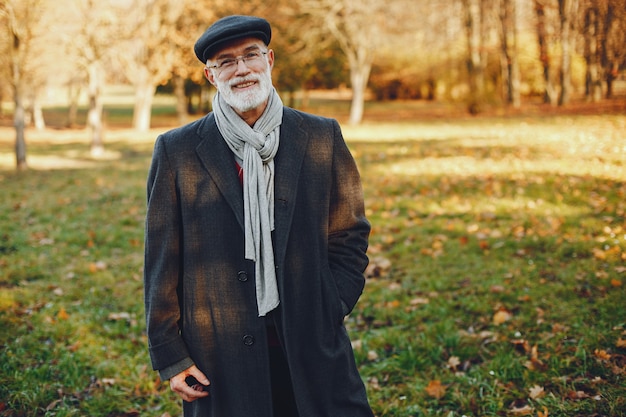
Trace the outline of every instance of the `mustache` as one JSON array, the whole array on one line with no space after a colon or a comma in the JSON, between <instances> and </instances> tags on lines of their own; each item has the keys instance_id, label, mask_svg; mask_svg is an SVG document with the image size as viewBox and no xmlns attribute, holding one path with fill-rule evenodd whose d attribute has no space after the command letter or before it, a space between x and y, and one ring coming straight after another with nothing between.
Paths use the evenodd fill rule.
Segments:
<instances>
[{"instance_id":1,"label":"mustache","mask_svg":"<svg viewBox=\"0 0 626 417\"><path fill-rule=\"evenodd\" d=\"M228 80L228 86L231 87L235 85L244 83L249 82L257 82L259 81L259 77L255 75L251 74L243 77L237 77L230 80Z\"/></svg>"}]
</instances>

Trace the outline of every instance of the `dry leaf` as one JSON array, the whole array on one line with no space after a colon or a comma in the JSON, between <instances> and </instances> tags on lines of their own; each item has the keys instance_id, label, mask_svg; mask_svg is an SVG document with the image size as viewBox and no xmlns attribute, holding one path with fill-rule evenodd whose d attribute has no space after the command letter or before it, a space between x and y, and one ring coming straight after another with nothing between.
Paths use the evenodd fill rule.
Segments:
<instances>
[{"instance_id":1,"label":"dry leaf","mask_svg":"<svg viewBox=\"0 0 626 417\"><path fill-rule=\"evenodd\" d=\"M376 361L379 357L376 351L372 350L369 350L367 354L367 359L370 361Z\"/></svg>"},{"instance_id":2,"label":"dry leaf","mask_svg":"<svg viewBox=\"0 0 626 417\"><path fill-rule=\"evenodd\" d=\"M441 380L431 380L425 390L429 396L438 399L442 398L445 395L446 391L446 386L441 384Z\"/></svg>"},{"instance_id":3,"label":"dry leaf","mask_svg":"<svg viewBox=\"0 0 626 417\"><path fill-rule=\"evenodd\" d=\"M621 348L626 348L626 340L624 339L619 338L616 343L616 347Z\"/></svg>"},{"instance_id":4,"label":"dry leaf","mask_svg":"<svg viewBox=\"0 0 626 417\"><path fill-rule=\"evenodd\" d=\"M449 368L455 370L461 363L460 359L456 356L452 356L448 359L447 363Z\"/></svg>"},{"instance_id":5,"label":"dry leaf","mask_svg":"<svg viewBox=\"0 0 626 417\"><path fill-rule=\"evenodd\" d=\"M63 307L61 307L61 308L57 314L57 318L60 320L65 320L69 319L70 316L69 315Z\"/></svg>"},{"instance_id":6,"label":"dry leaf","mask_svg":"<svg viewBox=\"0 0 626 417\"><path fill-rule=\"evenodd\" d=\"M416 297L411 300L409 304L413 306L420 305L428 304L429 303L429 299L428 298Z\"/></svg>"},{"instance_id":7,"label":"dry leaf","mask_svg":"<svg viewBox=\"0 0 626 417\"><path fill-rule=\"evenodd\" d=\"M533 408L528 405L526 405L522 407L516 407L511 410L512 415L517 415L521 416L530 415L533 413Z\"/></svg>"},{"instance_id":8,"label":"dry leaf","mask_svg":"<svg viewBox=\"0 0 626 417\"><path fill-rule=\"evenodd\" d=\"M493 324L498 325L502 324L511 319L512 316L508 311L504 310L499 310L494 314L493 319Z\"/></svg>"},{"instance_id":9,"label":"dry leaf","mask_svg":"<svg viewBox=\"0 0 626 417\"><path fill-rule=\"evenodd\" d=\"M546 395L545 394L544 388L537 385L535 385L530 389L530 393L529 395L531 399L536 399L541 398Z\"/></svg>"},{"instance_id":10,"label":"dry leaf","mask_svg":"<svg viewBox=\"0 0 626 417\"><path fill-rule=\"evenodd\" d=\"M544 406L543 409L543 411L538 411L537 413L537 417L549 417L548 409Z\"/></svg>"},{"instance_id":11,"label":"dry leaf","mask_svg":"<svg viewBox=\"0 0 626 417\"><path fill-rule=\"evenodd\" d=\"M611 356L609 353L602 349L595 349L594 352L595 357L601 360L610 360Z\"/></svg>"},{"instance_id":12,"label":"dry leaf","mask_svg":"<svg viewBox=\"0 0 626 417\"><path fill-rule=\"evenodd\" d=\"M101 380L101 384L110 386L115 385L116 381L114 378L102 378Z\"/></svg>"},{"instance_id":13,"label":"dry leaf","mask_svg":"<svg viewBox=\"0 0 626 417\"><path fill-rule=\"evenodd\" d=\"M374 390L377 391L381 389L378 378L374 377L370 377L368 380L369 387Z\"/></svg>"},{"instance_id":14,"label":"dry leaf","mask_svg":"<svg viewBox=\"0 0 626 417\"><path fill-rule=\"evenodd\" d=\"M569 400L573 400L589 398L589 395L583 391L571 391L567 394L567 398L571 399Z\"/></svg>"}]
</instances>

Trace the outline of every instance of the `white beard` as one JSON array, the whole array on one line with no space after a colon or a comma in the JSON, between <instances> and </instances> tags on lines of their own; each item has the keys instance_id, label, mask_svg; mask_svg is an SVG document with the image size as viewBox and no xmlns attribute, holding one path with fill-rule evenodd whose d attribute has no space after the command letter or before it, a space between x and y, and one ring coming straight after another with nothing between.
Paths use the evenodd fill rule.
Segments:
<instances>
[{"instance_id":1,"label":"white beard","mask_svg":"<svg viewBox=\"0 0 626 417\"><path fill-rule=\"evenodd\" d=\"M215 78L216 86L225 102L238 112L243 113L254 109L264 104L268 98L272 90L271 70L269 64L262 73L253 73L244 77L240 77L234 78L228 81L221 81ZM239 92L232 86L248 82L258 82L252 90L244 92Z\"/></svg>"}]
</instances>

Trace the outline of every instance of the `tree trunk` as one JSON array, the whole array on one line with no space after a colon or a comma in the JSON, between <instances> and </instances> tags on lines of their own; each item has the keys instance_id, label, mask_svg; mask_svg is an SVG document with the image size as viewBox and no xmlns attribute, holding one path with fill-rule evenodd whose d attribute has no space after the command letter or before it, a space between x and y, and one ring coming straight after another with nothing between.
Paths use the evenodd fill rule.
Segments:
<instances>
[{"instance_id":1,"label":"tree trunk","mask_svg":"<svg viewBox=\"0 0 626 417\"><path fill-rule=\"evenodd\" d=\"M559 105L567 105L571 99L571 91L572 87L571 80L571 59L574 48L574 40L572 28L575 14L577 7L577 0L559 0L559 10L561 26L561 50L562 54L561 59L561 67L560 71L561 77L561 93L559 99Z\"/></svg>"},{"instance_id":2,"label":"tree trunk","mask_svg":"<svg viewBox=\"0 0 626 417\"><path fill-rule=\"evenodd\" d=\"M24 92L21 69L19 60L20 48L22 43L15 26L14 16L10 13L9 28L11 32L12 39L12 43L10 51L11 73L11 81L13 89L14 98L14 112L13 121L16 135L15 140L16 169L19 171L28 169L26 157L25 125Z\"/></svg>"},{"instance_id":3,"label":"tree trunk","mask_svg":"<svg viewBox=\"0 0 626 417\"><path fill-rule=\"evenodd\" d=\"M614 82L619 76L620 63L623 58L623 53L616 50L623 50L623 42L619 37L615 38L616 32L620 32L620 24L619 20L616 16L619 12L619 5L615 5L610 2L608 3L604 20L602 38L602 66L607 87L605 97L608 99L613 97L613 90Z\"/></svg>"},{"instance_id":4,"label":"tree trunk","mask_svg":"<svg viewBox=\"0 0 626 417\"><path fill-rule=\"evenodd\" d=\"M70 81L68 88L68 99L69 103L68 112L68 118L66 126L69 128L75 127L77 123L78 109L78 105L81 90L79 84L74 82L75 81Z\"/></svg>"},{"instance_id":5,"label":"tree trunk","mask_svg":"<svg viewBox=\"0 0 626 417\"><path fill-rule=\"evenodd\" d=\"M87 121L91 136L91 154L96 157L101 156L104 152L103 127L102 120L103 106L100 93L101 87L101 83L100 66L98 62L94 62L89 65L88 101L89 105Z\"/></svg>"},{"instance_id":6,"label":"tree trunk","mask_svg":"<svg viewBox=\"0 0 626 417\"><path fill-rule=\"evenodd\" d=\"M484 86L484 74L480 48L481 32L480 28L481 22L481 13L480 0L463 0L465 11L465 24L468 52L467 65L470 91L469 95L468 108L469 112L473 114L479 113L482 109L483 104Z\"/></svg>"},{"instance_id":7,"label":"tree trunk","mask_svg":"<svg viewBox=\"0 0 626 417\"><path fill-rule=\"evenodd\" d=\"M365 97L369 76L371 69L371 64L364 59L352 58L354 59L350 59L350 74L352 89L352 97L349 121L350 124L358 124L362 121L364 113Z\"/></svg>"},{"instance_id":8,"label":"tree trunk","mask_svg":"<svg viewBox=\"0 0 626 417\"><path fill-rule=\"evenodd\" d=\"M602 92L600 77L600 71L598 55L598 42L599 30L598 10L594 7L589 7L585 14L585 49L586 71L586 77L585 94L587 101L597 102L601 100Z\"/></svg>"},{"instance_id":9,"label":"tree trunk","mask_svg":"<svg viewBox=\"0 0 626 417\"><path fill-rule=\"evenodd\" d=\"M545 83L543 102L555 106L557 103L557 96L555 86L554 86L550 59L549 46L549 38L547 28L547 18L545 12L545 7L542 0L535 0L535 11L537 15L537 31L540 59L543 69L544 85Z\"/></svg>"},{"instance_id":10,"label":"tree trunk","mask_svg":"<svg viewBox=\"0 0 626 417\"><path fill-rule=\"evenodd\" d=\"M503 84L505 88L505 93L506 103L518 109L521 105L520 88L520 75L517 51L517 20L516 15L515 0L502 0L500 12L502 30L501 34L502 38L501 48L502 47L501 59Z\"/></svg>"},{"instance_id":11,"label":"tree trunk","mask_svg":"<svg viewBox=\"0 0 626 417\"><path fill-rule=\"evenodd\" d=\"M16 167L18 171L24 170L28 168L26 157L25 126L25 114L23 93L20 85L18 84L15 88L16 90L14 100L15 104L14 117L14 124L16 135L15 145Z\"/></svg>"},{"instance_id":12,"label":"tree trunk","mask_svg":"<svg viewBox=\"0 0 626 417\"><path fill-rule=\"evenodd\" d=\"M144 132L148 131L150 128L152 104L155 88L149 81L149 74L147 68L139 68L140 73L135 86L135 100L133 118L133 126L137 131Z\"/></svg>"},{"instance_id":13,"label":"tree trunk","mask_svg":"<svg viewBox=\"0 0 626 417\"><path fill-rule=\"evenodd\" d=\"M185 79L179 75L175 74L173 76L174 94L176 98L176 109L178 121L179 124L182 125L186 122L188 118L187 103L187 98L185 94Z\"/></svg>"},{"instance_id":14,"label":"tree trunk","mask_svg":"<svg viewBox=\"0 0 626 417\"><path fill-rule=\"evenodd\" d=\"M46 125L40 100L38 98L36 94L32 99L32 107L33 119L35 127L39 132L45 129Z\"/></svg>"}]
</instances>

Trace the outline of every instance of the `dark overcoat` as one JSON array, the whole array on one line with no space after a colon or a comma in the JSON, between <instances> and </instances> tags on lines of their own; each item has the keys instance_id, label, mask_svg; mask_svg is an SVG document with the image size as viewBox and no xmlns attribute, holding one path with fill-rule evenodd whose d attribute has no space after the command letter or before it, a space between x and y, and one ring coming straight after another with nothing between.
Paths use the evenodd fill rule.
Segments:
<instances>
[{"instance_id":1,"label":"dark overcoat","mask_svg":"<svg viewBox=\"0 0 626 417\"><path fill-rule=\"evenodd\" d=\"M154 369L162 369L190 358L211 381L209 397L184 405L185 416L226 417L272 417L270 376L265 318L258 317L253 263L244 259L243 210L242 191L232 154L217 128L212 112L202 119L164 134L157 139L149 174L145 248L145 302L150 353ZM359 174L336 121L307 114L285 107L278 152L275 158L275 229L273 236L280 305L271 315L288 362L300 417L351 417L372 416L343 321L345 313L353 308L364 288L363 272L368 262L366 251L370 226L365 217Z\"/></svg>"}]
</instances>

